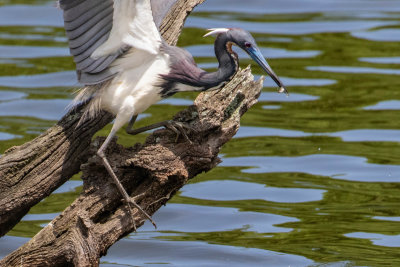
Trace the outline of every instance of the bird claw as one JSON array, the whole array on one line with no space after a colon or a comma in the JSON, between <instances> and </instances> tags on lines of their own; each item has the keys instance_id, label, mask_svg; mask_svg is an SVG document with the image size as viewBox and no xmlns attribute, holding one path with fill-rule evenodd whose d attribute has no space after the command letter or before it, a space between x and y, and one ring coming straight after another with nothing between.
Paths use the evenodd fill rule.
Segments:
<instances>
[{"instance_id":1,"label":"bird claw","mask_svg":"<svg viewBox=\"0 0 400 267\"><path fill-rule=\"evenodd\" d=\"M181 122L170 120L165 125L166 128L172 131L176 134L175 143L177 143L180 135L182 135L185 139L185 140L191 144L193 144L193 143L189 138L186 132L193 132L194 130L188 124Z\"/></svg>"},{"instance_id":2,"label":"bird claw","mask_svg":"<svg viewBox=\"0 0 400 267\"><path fill-rule=\"evenodd\" d=\"M123 199L121 199L122 202L126 204L127 204L128 211L132 220L133 228L133 232L137 233L135 232L137 232L137 227L135 222L135 218L133 212L132 213L132 208L129 202L128 203L124 197Z\"/></svg>"},{"instance_id":3,"label":"bird claw","mask_svg":"<svg viewBox=\"0 0 400 267\"><path fill-rule=\"evenodd\" d=\"M135 233L137 228L136 226L135 219L132 210L133 208L137 208L139 211L139 212L143 213L148 220L152 223L155 229L157 229L157 225L156 224L149 214L146 213L134 200L130 199L129 200L123 199L123 200L127 205L128 203L128 208L129 212L131 215L133 222L133 228Z\"/></svg>"}]
</instances>

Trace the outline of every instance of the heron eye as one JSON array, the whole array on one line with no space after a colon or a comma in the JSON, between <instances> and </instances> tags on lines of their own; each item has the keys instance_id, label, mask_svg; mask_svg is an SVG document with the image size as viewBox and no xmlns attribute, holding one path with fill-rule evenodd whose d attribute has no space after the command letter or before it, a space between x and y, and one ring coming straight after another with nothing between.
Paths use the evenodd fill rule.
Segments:
<instances>
[{"instance_id":1,"label":"heron eye","mask_svg":"<svg viewBox=\"0 0 400 267\"><path fill-rule=\"evenodd\" d=\"M249 48L252 46L251 43L246 42L245 45L248 49Z\"/></svg>"}]
</instances>

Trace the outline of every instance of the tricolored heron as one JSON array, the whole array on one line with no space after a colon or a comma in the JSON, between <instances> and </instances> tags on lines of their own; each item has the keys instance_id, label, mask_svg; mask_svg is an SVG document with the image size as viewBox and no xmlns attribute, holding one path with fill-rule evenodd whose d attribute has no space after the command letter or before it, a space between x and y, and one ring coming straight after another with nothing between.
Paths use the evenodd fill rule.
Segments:
<instances>
[{"instance_id":1,"label":"tricolored heron","mask_svg":"<svg viewBox=\"0 0 400 267\"><path fill-rule=\"evenodd\" d=\"M105 155L105 151L110 141L119 129L125 124L129 122L127 129L128 134L135 134L162 126L183 131L182 125L172 121L166 121L138 129L131 129L137 116L153 104L164 98L183 91L205 91L220 88L234 76L239 67L237 54L232 50L232 45L236 45L248 53L267 73L276 83L280 87L279 92L287 92L284 86L262 55L253 37L247 31L237 28L224 28L212 29L204 36L215 35L215 54L219 63L218 71L208 72L198 68L192 57L185 49L168 45L161 37L158 28L164 16L176 0L60 0L59 4L63 10L66 33L69 40L70 51L76 64L78 79L85 86L75 98L75 103L86 101L88 104L81 121L88 117L94 116L99 110L106 110L115 115L115 120L110 133L100 148L97 153L118 189L126 202L131 204L139 210L156 226L150 216L136 203L128 195L112 169Z\"/></svg>"}]
</instances>

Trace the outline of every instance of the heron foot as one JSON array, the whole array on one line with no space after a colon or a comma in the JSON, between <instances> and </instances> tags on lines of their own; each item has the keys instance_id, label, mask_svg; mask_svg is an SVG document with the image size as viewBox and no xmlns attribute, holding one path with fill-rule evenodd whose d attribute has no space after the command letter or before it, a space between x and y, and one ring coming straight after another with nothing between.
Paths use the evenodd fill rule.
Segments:
<instances>
[{"instance_id":1,"label":"heron foot","mask_svg":"<svg viewBox=\"0 0 400 267\"><path fill-rule=\"evenodd\" d=\"M133 199L130 198L122 200L127 204L129 208L129 213L130 211L134 224L134 230L136 233L136 226L133 215L132 210L132 208L137 208L153 225L156 230L157 228L157 226L155 222L148 213L145 212Z\"/></svg>"},{"instance_id":2,"label":"heron foot","mask_svg":"<svg viewBox=\"0 0 400 267\"><path fill-rule=\"evenodd\" d=\"M188 138L187 132L195 132L192 127L190 127L187 123L175 121L173 120L168 120L160 122L143 127L135 129L133 129L133 125L137 117L138 116L134 116L129 123L127 129L126 127L126 131L128 134L135 135L146 131L155 129L160 127L164 127L172 131L176 134L175 142L177 142L180 136L182 135L185 139L187 141L192 145L192 141Z\"/></svg>"},{"instance_id":3,"label":"heron foot","mask_svg":"<svg viewBox=\"0 0 400 267\"><path fill-rule=\"evenodd\" d=\"M194 144L193 143L189 138L187 134L187 132L194 131L189 125L185 123L172 120L169 120L168 122L167 120L164 126L168 129L172 131L176 134L175 142L177 142L180 136L182 135L186 141L190 143L190 144Z\"/></svg>"}]
</instances>

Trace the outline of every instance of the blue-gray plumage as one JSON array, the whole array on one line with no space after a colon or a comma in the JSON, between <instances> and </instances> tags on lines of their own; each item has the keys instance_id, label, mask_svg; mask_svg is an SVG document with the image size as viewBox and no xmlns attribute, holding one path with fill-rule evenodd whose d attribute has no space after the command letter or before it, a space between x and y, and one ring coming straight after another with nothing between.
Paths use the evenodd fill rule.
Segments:
<instances>
[{"instance_id":1,"label":"blue-gray plumage","mask_svg":"<svg viewBox=\"0 0 400 267\"><path fill-rule=\"evenodd\" d=\"M237 45L249 54L271 77L285 93L286 89L278 77L269 66L261 54L252 35L245 30L238 28L232 28L230 29L217 29L213 32L217 35L214 46L215 54L219 63L218 71L210 73L198 68L190 54L186 50L163 43L162 48L164 52L170 55L171 60L169 73L165 75L161 75L163 82L161 85L162 90L161 93L163 97L168 97L180 91L187 91L181 89L180 85L185 85L192 89L191 91L203 91L211 89L216 89L220 88L233 77L238 70L239 66L238 55L232 49L232 45Z\"/></svg>"},{"instance_id":2,"label":"blue-gray plumage","mask_svg":"<svg viewBox=\"0 0 400 267\"><path fill-rule=\"evenodd\" d=\"M220 64L216 72L208 72L198 68L192 56L186 50L173 46L168 45L162 38L158 29L163 19L177 0L60 0L59 3L64 12L64 23L71 53L75 60L78 79L85 86L75 98L75 102L84 101L89 102L80 123L83 123L87 117L93 116L101 109L107 110L116 116L111 132L97 153L125 201L138 209L155 225L150 216L136 203L128 195L112 169L105 155L105 151L111 139L122 126L128 122L127 133L135 134L162 126L166 126L182 134L188 140L182 125L172 121L162 122L138 129L131 129L137 116L153 104L164 98L183 91L203 91L221 88L225 84L235 75L239 68L238 56L232 49L232 45L236 45L245 51L261 66L280 88L279 92L287 92L278 76L272 70L260 52L254 39L247 31L236 28L225 28L213 29L204 36L215 35L215 54Z\"/></svg>"}]
</instances>

